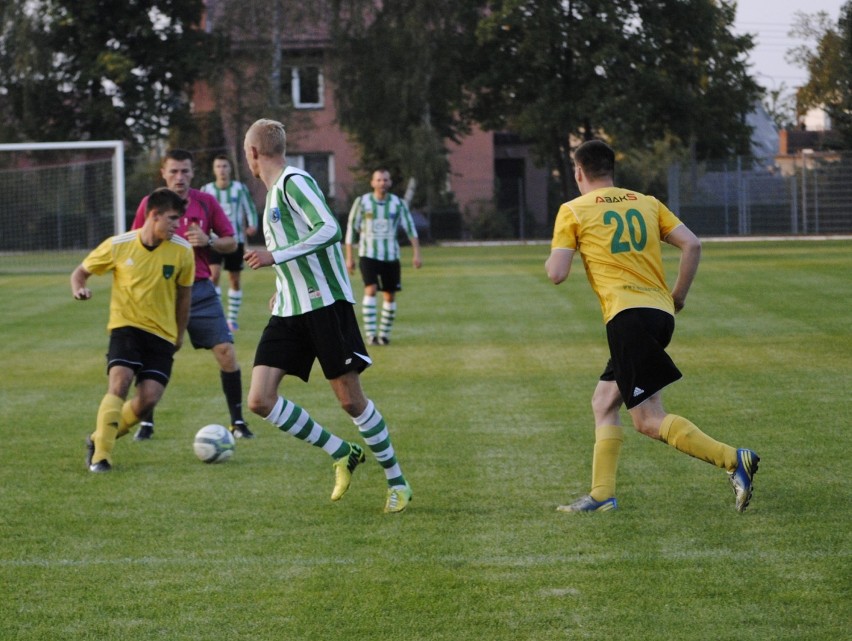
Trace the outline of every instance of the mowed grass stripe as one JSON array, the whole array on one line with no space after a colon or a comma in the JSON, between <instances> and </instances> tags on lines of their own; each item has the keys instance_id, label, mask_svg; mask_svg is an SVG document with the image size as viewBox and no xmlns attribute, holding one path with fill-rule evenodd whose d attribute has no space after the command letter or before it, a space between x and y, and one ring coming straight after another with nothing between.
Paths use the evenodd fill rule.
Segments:
<instances>
[{"instance_id":1,"label":"mowed grass stripe","mask_svg":"<svg viewBox=\"0 0 852 641\"><path fill-rule=\"evenodd\" d=\"M351 490L339 504L329 502L333 473L328 457L253 417L254 442L238 442L234 459L216 467L197 462L190 446L198 428L228 420L212 355L186 347L177 355L172 382L158 411L158 429L151 443L118 442L113 475L96 476L85 472L83 442L103 393L109 279L92 279L95 298L85 303L71 300L67 274L0 276L3 340L0 344L0 452L0 637L25 641L64 639L198 640L361 639L445 640L662 639L833 640L844 637L850 619L849 416L852 416L852 343L848 307L852 286L850 241L821 242L706 243L696 285L678 322L671 352L686 376L666 392L667 406L732 445L754 447L762 457L751 508L737 515L725 473L627 430L619 474L619 511L583 519L557 513L554 507L588 490L593 438L589 397L607 356L600 310L578 261L568 282L556 288L543 275L547 246L425 247L423 269L410 268L410 249L403 254L403 289L391 346L370 350L375 363L363 376L364 387L388 421L399 459L416 492L409 512L395 518L383 514L384 477L373 460L357 470ZM246 385L274 283L270 270L243 273L245 297L235 342ZM357 429L337 405L318 368L309 385L287 378L280 390L343 438L358 439ZM666 251L666 270L673 278L677 253Z\"/></svg>"}]
</instances>

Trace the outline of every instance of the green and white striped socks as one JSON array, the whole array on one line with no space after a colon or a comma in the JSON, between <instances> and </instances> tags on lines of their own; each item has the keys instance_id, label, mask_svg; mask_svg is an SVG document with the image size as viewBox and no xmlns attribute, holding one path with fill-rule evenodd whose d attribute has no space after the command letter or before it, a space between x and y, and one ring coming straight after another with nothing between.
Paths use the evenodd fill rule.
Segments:
<instances>
[{"instance_id":1,"label":"green and white striped socks","mask_svg":"<svg viewBox=\"0 0 852 641\"><path fill-rule=\"evenodd\" d=\"M237 320L241 306L243 295L242 290L237 290L229 289L228 294L228 302L227 321L232 325L237 326Z\"/></svg>"},{"instance_id":2,"label":"green and white striped socks","mask_svg":"<svg viewBox=\"0 0 852 641\"><path fill-rule=\"evenodd\" d=\"M353 419L362 437L383 469L389 486L394 487L406 486L406 482L396 457L389 433L383 417L375 407L372 401L368 400L367 406L361 415Z\"/></svg>"},{"instance_id":3,"label":"green and white striped socks","mask_svg":"<svg viewBox=\"0 0 852 641\"><path fill-rule=\"evenodd\" d=\"M320 425L312 420L306 410L279 396L276 404L272 411L265 419L283 431L314 446L319 447L336 459L348 455L350 448L348 443L326 430Z\"/></svg>"},{"instance_id":4,"label":"green and white striped socks","mask_svg":"<svg viewBox=\"0 0 852 641\"><path fill-rule=\"evenodd\" d=\"M377 319L376 296L367 296L365 295L362 301L362 315L364 327L364 332L367 337L372 337L377 335Z\"/></svg>"},{"instance_id":5,"label":"green and white striped socks","mask_svg":"<svg viewBox=\"0 0 852 641\"><path fill-rule=\"evenodd\" d=\"M382 309L380 326L379 331L379 335L384 338L389 339L395 317L397 305L395 301L392 302L384 301Z\"/></svg>"}]
</instances>

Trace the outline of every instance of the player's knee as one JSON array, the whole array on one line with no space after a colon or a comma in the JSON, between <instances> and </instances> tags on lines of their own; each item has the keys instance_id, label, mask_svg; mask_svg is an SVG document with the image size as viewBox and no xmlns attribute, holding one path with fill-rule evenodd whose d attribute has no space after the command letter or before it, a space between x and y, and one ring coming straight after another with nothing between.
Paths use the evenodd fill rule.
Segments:
<instances>
[{"instance_id":1,"label":"player's knee","mask_svg":"<svg viewBox=\"0 0 852 641\"><path fill-rule=\"evenodd\" d=\"M616 395L609 393L603 393L598 391L592 397L591 404L594 417L599 421L615 412L616 414L621 406L621 399L620 395Z\"/></svg>"},{"instance_id":2,"label":"player's knee","mask_svg":"<svg viewBox=\"0 0 852 641\"><path fill-rule=\"evenodd\" d=\"M230 372L238 370L238 364L236 358L236 352L232 343L221 343L213 347L214 355L220 367L223 371Z\"/></svg>"},{"instance_id":3,"label":"player's knee","mask_svg":"<svg viewBox=\"0 0 852 641\"><path fill-rule=\"evenodd\" d=\"M637 431L644 435L654 439L658 439L660 434L659 425L647 420L634 420L634 425Z\"/></svg>"},{"instance_id":4,"label":"player's knee","mask_svg":"<svg viewBox=\"0 0 852 641\"><path fill-rule=\"evenodd\" d=\"M349 415L353 417L358 417L362 411L363 413L364 405L353 398L342 398L340 401L341 408Z\"/></svg>"},{"instance_id":5,"label":"player's knee","mask_svg":"<svg viewBox=\"0 0 852 641\"><path fill-rule=\"evenodd\" d=\"M646 413L632 412L631 415L635 429L640 433L653 439L659 439L660 433L660 427L662 420L661 416L655 413Z\"/></svg>"},{"instance_id":6,"label":"player's knee","mask_svg":"<svg viewBox=\"0 0 852 641\"><path fill-rule=\"evenodd\" d=\"M277 399L277 398L271 400L262 396L257 394L253 394L250 392L247 397L247 405L252 412L262 417L266 417L271 413Z\"/></svg>"}]
</instances>

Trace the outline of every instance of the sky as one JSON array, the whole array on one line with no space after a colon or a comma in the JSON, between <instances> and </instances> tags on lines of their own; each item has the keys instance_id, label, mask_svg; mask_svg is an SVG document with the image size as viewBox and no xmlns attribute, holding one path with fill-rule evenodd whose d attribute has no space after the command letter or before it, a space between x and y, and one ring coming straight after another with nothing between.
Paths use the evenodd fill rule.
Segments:
<instances>
[{"instance_id":1,"label":"sky","mask_svg":"<svg viewBox=\"0 0 852 641\"><path fill-rule=\"evenodd\" d=\"M755 46L751 53L750 59L753 64L751 70L759 84L769 89L780 89L782 81L788 90L803 85L807 80L807 72L803 69L785 62L785 55L789 49L803 43L799 40L787 36L794 22L794 13L801 12L813 14L823 10L828 13L833 23L837 23L841 7L846 0L739 0L735 25L735 32L756 34Z\"/></svg>"}]
</instances>

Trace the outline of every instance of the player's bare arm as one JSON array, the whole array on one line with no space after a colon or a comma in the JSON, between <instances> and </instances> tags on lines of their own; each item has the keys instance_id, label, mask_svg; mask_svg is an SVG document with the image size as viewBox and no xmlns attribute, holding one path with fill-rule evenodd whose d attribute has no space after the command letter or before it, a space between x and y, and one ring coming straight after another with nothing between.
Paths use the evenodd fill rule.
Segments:
<instances>
[{"instance_id":1,"label":"player's bare arm","mask_svg":"<svg viewBox=\"0 0 852 641\"><path fill-rule=\"evenodd\" d=\"M545 264L545 269L548 276L554 284L559 284L567 278L570 272L571 265L575 250L563 248L553 248L551 253Z\"/></svg>"},{"instance_id":2,"label":"player's bare arm","mask_svg":"<svg viewBox=\"0 0 852 641\"><path fill-rule=\"evenodd\" d=\"M251 269L256 270L262 267L270 266L274 264L272 253L267 250L261 249L247 251L244 257L246 263Z\"/></svg>"},{"instance_id":3,"label":"player's bare arm","mask_svg":"<svg viewBox=\"0 0 852 641\"><path fill-rule=\"evenodd\" d=\"M179 351L183 343L184 334L187 327L190 314L191 304L191 300L192 286L188 287L178 286L177 291L176 304L177 338L175 344L175 350Z\"/></svg>"},{"instance_id":4,"label":"player's bare arm","mask_svg":"<svg viewBox=\"0 0 852 641\"><path fill-rule=\"evenodd\" d=\"M77 300L89 300L92 296L91 290L86 287L87 280L91 274L80 264L72 273L70 280L72 293L73 297Z\"/></svg>"},{"instance_id":5,"label":"player's bare arm","mask_svg":"<svg viewBox=\"0 0 852 641\"><path fill-rule=\"evenodd\" d=\"M354 274L355 264L353 256L352 244L347 242L344 246L345 252L345 257L347 269L350 274Z\"/></svg>"},{"instance_id":6,"label":"player's bare arm","mask_svg":"<svg viewBox=\"0 0 852 641\"><path fill-rule=\"evenodd\" d=\"M678 248L682 252L676 281L672 289L672 295L676 313L683 309L687 295L696 275L701 255L701 243L692 231L682 224L677 227L665 238L666 242Z\"/></svg>"},{"instance_id":7,"label":"player's bare arm","mask_svg":"<svg viewBox=\"0 0 852 641\"><path fill-rule=\"evenodd\" d=\"M188 227L185 235L188 242L194 247L203 247L208 246L220 253L225 254L231 253L236 250L238 245L236 239L232 236L224 236L215 238L204 232L197 224L193 224Z\"/></svg>"},{"instance_id":8,"label":"player's bare arm","mask_svg":"<svg viewBox=\"0 0 852 641\"><path fill-rule=\"evenodd\" d=\"M411 238L410 240L413 250L413 256L412 263L414 268L418 269L422 266L422 262L420 250L420 244L418 238Z\"/></svg>"}]
</instances>

